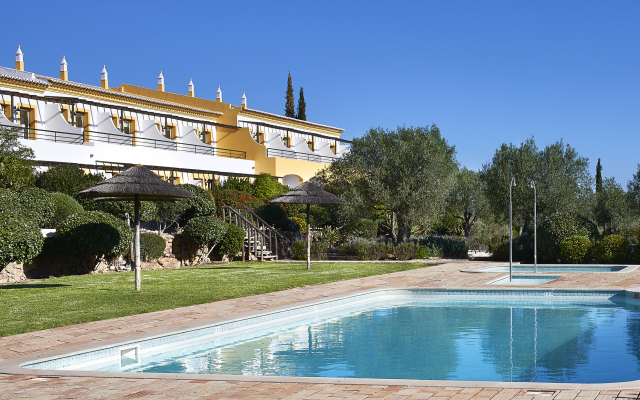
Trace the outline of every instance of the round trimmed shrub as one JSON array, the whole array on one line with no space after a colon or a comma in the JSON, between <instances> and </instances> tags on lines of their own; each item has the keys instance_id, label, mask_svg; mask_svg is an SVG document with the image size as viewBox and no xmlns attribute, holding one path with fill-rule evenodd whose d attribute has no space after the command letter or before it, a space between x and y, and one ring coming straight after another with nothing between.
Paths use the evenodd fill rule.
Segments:
<instances>
[{"instance_id":1,"label":"round trimmed shrub","mask_svg":"<svg viewBox=\"0 0 640 400\"><path fill-rule=\"evenodd\" d=\"M216 246L220 241L226 232L227 226L222 219L214 216L204 216L193 218L187 223L183 232L183 238L186 242L199 247L203 246L210 247Z\"/></svg>"},{"instance_id":2,"label":"round trimmed shrub","mask_svg":"<svg viewBox=\"0 0 640 400\"><path fill-rule=\"evenodd\" d=\"M217 255L226 255L231 262L234 256L240 252L243 249L245 237L245 233L243 229L235 225L227 224L225 233L220 240L218 244L217 251Z\"/></svg>"},{"instance_id":3,"label":"round trimmed shrub","mask_svg":"<svg viewBox=\"0 0 640 400\"><path fill-rule=\"evenodd\" d=\"M2 212L0 215L0 271L11 262L24 263L28 263L41 252L43 245L44 239L37 225L32 221L26 219L18 213Z\"/></svg>"},{"instance_id":4,"label":"round trimmed shrub","mask_svg":"<svg viewBox=\"0 0 640 400\"><path fill-rule=\"evenodd\" d=\"M561 243L561 260L566 263L577 264L590 262L593 244L587 237L579 235L575 235L567 238Z\"/></svg>"},{"instance_id":5,"label":"round trimmed shrub","mask_svg":"<svg viewBox=\"0 0 640 400\"><path fill-rule=\"evenodd\" d=\"M166 246L166 242L162 236L156 234L148 233L140 233L140 243L141 255L142 259L146 261L150 261L158 259L162 257L164 253Z\"/></svg>"},{"instance_id":6,"label":"round trimmed shrub","mask_svg":"<svg viewBox=\"0 0 640 400\"><path fill-rule=\"evenodd\" d=\"M53 215L49 220L45 228L54 229L67 218L71 215L81 213L84 211L83 207L72 197L63 193L52 193L51 195L54 206L54 211Z\"/></svg>"},{"instance_id":7,"label":"round trimmed shrub","mask_svg":"<svg viewBox=\"0 0 640 400\"><path fill-rule=\"evenodd\" d=\"M216 211L216 204L210 192L198 186L189 184L180 184L176 187L193 193L193 197L188 199L183 200L187 204L186 209L182 216L182 222L183 224L192 218L215 215Z\"/></svg>"},{"instance_id":8,"label":"round trimmed shrub","mask_svg":"<svg viewBox=\"0 0 640 400\"><path fill-rule=\"evenodd\" d=\"M133 237L131 230L126 223L107 213L96 211L90 211L70 216L58 226L57 233L72 240L74 251L78 258L78 272L90 272L94 270L102 259L110 260L114 259L128 251Z\"/></svg>"},{"instance_id":9,"label":"round trimmed shrub","mask_svg":"<svg viewBox=\"0 0 640 400\"><path fill-rule=\"evenodd\" d=\"M596 244L595 254L597 262L602 263L623 263L629 260L631 253L631 242L626 238L619 235L610 235L605 237Z\"/></svg>"},{"instance_id":10,"label":"round trimmed shrub","mask_svg":"<svg viewBox=\"0 0 640 400\"><path fill-rule=\"evenodd\" d=\"M47 227L54 216L55 210L55 204L51 193L36 187L29 187L18 193L18 199L20 203L20 212L25 218L34 222L39 228L43 228Z\"/></svg>"}]
</instances>

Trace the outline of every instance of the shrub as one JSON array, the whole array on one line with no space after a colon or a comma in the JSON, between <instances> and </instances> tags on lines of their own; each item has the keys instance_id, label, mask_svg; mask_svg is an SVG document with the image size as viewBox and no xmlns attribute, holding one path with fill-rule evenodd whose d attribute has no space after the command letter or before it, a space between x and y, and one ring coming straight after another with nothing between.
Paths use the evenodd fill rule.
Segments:
<instances>
[{"instance_id":1,"label":"shrub","mask_svg":"<svg viewBox=\"0 0 640 400\"><path fill-rule=\"evenodd\" d=\"M2 212L0 215L0 270L4 269L10 262L28 263L41 252L44 240L38 227L34 222L23 218L19 213L13 212Z\"/></svg>"},{"instance_id":2,"label":"shrub","mask_svg":"<svg viewBox=\"0 0 640 400\"><path fill-rule=\"evenodd\" d=\"M248 194L252 193L252 186L248 179L246 178L234 176L229 176L222 184L220 187L224 189L238 191Z\"/></svg>"},{"instance_id":3,"label":"shrub","mask_svg":"<svg viewBox=\"0 0 640 400\"><path fill-rule=\"evenodd\" d=\"M54 208L53 216L49 219L48 224L44 227L47 228L54 229L67 218L71 215L81 213L84 211L82 206L72 197L63 193L52 193L52 197Z\"/></svg>"},{"instance_id":4,"label":"shrub","mask_svg":"<svg viewBox=\"0 0 640 400\"><path fill-rule=\"evenodd\" d=\"M210 192L218 209L220 214L220 207L227 206L234 207L232 208L246 207L254 211L264 204L260 199L245 192L234 190L216 186Z\"/></svg>"},{"instance_id":5,"label":"shrub","mask_svg":"<svg viewBox=\"0 0 640 400\"><path fill-rule=\"evenodd\" d=\"M102 259L110 260L114 259L128 251L132 238L132 232L125 222L109 214L97 211L86 211L79 214L71 215L58 226L57 233L62 236L72 239L74 252L78 259L78 273L94 271Z\"/></svg>"},{"instance_id":6,"label":"shrub","mask_svg":"<svg viewBox=\"0 0 640 400\"><path fill-rule=\"evenodd\" d=\"M50 192L60 192L75 197L79 190L88 188L105 179L103 176L98 174L87 174L81 169L75 166L61 165L49 169L38 174L35 182L36 186Z\"/></svg>"},{"instance_id":7,"label":"shrub","mask_svg":"<svg viewBox=\"0 0 640 400\"><path fill-rule=\"evenodd\" d=\"M18 199L20 203L20 213L27 219L32 221L40 228L44 228L49 225L51 220L54 216L55 208L55 204L51 193L36 187L28 187L18 193Z\"/></svg>"},{"instance_id":8,"label":"shrub","mask_svg":"<svg viewBox=\"0 0 640 400\"><path fill-rule=\"evenodd\" d=\"M323 242L312 242L310 250L310 256L312 260L327 260L327 244ZM292 258L296 260L306 260L307 242L302 240L296 240L292 246Z\"/></svg>"},{"instance_id":9,"label":"shrub","mask_svg":"<svg viewBox=\"0 0 640 400\"><path fill-rule=\"evenodd\" d=\"M288 218L284 221L284 222L280 229L284 231L294 232L298 232L300 230L298 225L297 222L292 219Z\"/></svg>"},{"instance_id":10,"label":"shrub","mask_svg":"<svg viewBox=\"0 0 640 400\"><path fill-rule=\"evenodd\" d=\"M41 251L35 259L33 263L35 267L35 272L37 276L68 275L75 273L78 262L75 251L73 239L68 236L57 235L44 238L44 244Z\"/></svg>"},{"instance_id":11,"label":"shrub","mask_svg":"<svg viewBox=\"0 0 640 400\"><path fill-rule=\"evenodd\" d=\"M366 239L358 237L349 237L342 250L343 253L356 256L359 260L379 260L387 258L389 254L394 252L393 244L387 243L379 243Z\"/></svg>"},{"instance_id":12,"label":"shrub","mask_svg":"<svg viewBox=\"0 0 640 400\"><path fill-rule=\"evenodd\" d=\"M318 240L325 242L330 246L328 247L333 247L340 239L340 232L336 229L330 227L326 227L320 231L317 235Z\"/></svg>"},{"instance_id":13,"label":"shrub","mask_svg":"<svg viewBox=\"0 0 640 400\"><path fill-rule=\"evenodd\" d=\"M567 238L560 244L561 252L561 260L566 263L576 264L589 262L591 258L591 253L593 245L591 241L585 236L575 235Z\"/></svg>"},{"instance_id":14,"label":"shrub","mask_svg":"<svg viewBox=\"0 0 640 400\"><path fill-rule=\"evenodd\" d=\"M423 247L430 247L435 246L443 256L447 257L466 258L468 255L468 247L463 237L447 236L429 235L418 239L418 244Z\"/></svg>"},{"instance_id":15,"label":"shrub","mask_svg":"<svg viewBox=\"0 0 640 400\"><path fill-rule=\"evenodd\" d=\"M602 263L623 263L629 260L631 253L631 245L628 239L619 235L610 235L605 237L596 244L595 253L597 262Z\"/></svg>"},{"instance_id":16,"label":"shrub","mask_svg":"<svg viewBox=\"0 0 640 400\"><path fill-rule=\"evenodd\" d=\"M205 246L211 248L217 245L224 235L227 228L227 226L222 219L214 216L203 216L193 218L187 223L183 232L183 239L190 244L200 247Z\"/></svg>"},{"instance_id":17,"label":"shrub","mask_svg":"<svg viewBox=\"0 0 640 400\"><path fill-rule=\"evenodd\" d=\"M289 219L293 220L293 221L297 224L298 230L302 232L306 232L307 230L307 224L305 220L301 218L293 217Z\"/></svg>"},{"instance_id":18,"label":"shrub","mask_svg":"<svg viewBox=\"0 0 640 400\"><path fill-rule=\"evenodd\" d=\"M192 198L181 200L186 202L187 206L181 218L184 225L191 218L207 216L212 216L216 214L216 204L210 192L198 186L187 184L180 184L176 186L181 189L189 191L193 194Z\"/></svg>"},{"instance_id":19,"label":"shrub","mask_svg":"<svg viewBox=\"0 0 640 400\"><path fill-rule=\"evenodd\" d=\"M162 257L164 253L166 246L166 242L162 236L156 234L148 233L140 233L140 252L141 258L145 261L150 261L155 260Z\"/></svg>"},{"instance_id":20,"label":"shrub","mask_svg":"<svg viewBox=\"0 0 640 400\"><path fill-rule=\"evenodd\" d=\"M419 248L414 257L416 259L427 259L431 257L437 257L441 254L440 253L436 246L432 245L430 245L425 247L421 246Z\"/></svg>"},{"instance_id":21,"label":"shrub","mask_svg":"<svg viewBox=\"0 0 640 400\"><path fill-rule=\"evenodd\" d=\"M0 188L0 214L8 214L6 213L15 214L20 214L20 202L18 196L16 192L10 189Z\"/></svg>"},{"instance_id":22,"label":"shrub","mask_svg":"<svg viewBox=\"0 0 640 400\"><path fill-rule=\"evenodd\" d=\"M378 227L378 222L371 220L364 219L362 220L358 220L353 226L348 228L348 229L352 235L369 239L373 239L377 237Z\"/></svg>"},{"instance_id":23,"label":"shrub","mask_svg":"<svg viewBox=\"0 0 640 400\"><path fill-rule=\"evenodd\" d=\"M632 253L632 256L630 262L633 264L640 264L640 245L636 245Z\"/></svg>"},{"instance_id":24,"label":"shrub","mask_svg":"<svg viewBox=\"0 0 640 400\"><path fill-rule=\"evenodd\" d=\"M277 204L266 204L257 208L255 211L265 222L277 229L282 229L287 219L284 209Z\"/></svg>"},{"instance_id":25,"label":"shrub","mask_svg":"<svg viewBox=\"0 0 640 400\"><path fill-rule=\"evenodd\" d=\"M559 213L545 219L540 225L538 229L538 247L540 259L547 262L557 262L561 257L561 253L560 244L568 237L577 235L586 237L592 240L597 239L598 231L594 223L586 218L566 213Z\"/></svg>"},{"instance_id":26,"label":"shrub","mask_svg":"<svg viewBox=\"0 0 640 400\"><path fill-rule=\"evenodd\" d=\"M238 254L243 249L245 237L245 233L243 229L235 225L227 224L226 231L222 237L217 247L217 254L222 255L226 255L231 262L234 256Z\"/></svg>"},{"instance_id":27,"label":"shrub","mask_svg":"<svg viewBox=\"0 0 640 400\"><path fill-rule=\"evenodd\" d=\"M274 177L267 173L260 173L255 179L252 186L252 192L254 196L265 202L285 193L289 190L287 186L283 185Z\"/></svg>"},{"instance_id":28,"label":"shrub","mask_svg":"<svg viewBox=\"0 0 640 400\"><path fill-rule=\"evenodd\" d=\"M394 251L397 259L400 260L409 260L414 258L420 249L420 245L413 243L402 243L397 246Z\"/></svg>"}]
</instances>

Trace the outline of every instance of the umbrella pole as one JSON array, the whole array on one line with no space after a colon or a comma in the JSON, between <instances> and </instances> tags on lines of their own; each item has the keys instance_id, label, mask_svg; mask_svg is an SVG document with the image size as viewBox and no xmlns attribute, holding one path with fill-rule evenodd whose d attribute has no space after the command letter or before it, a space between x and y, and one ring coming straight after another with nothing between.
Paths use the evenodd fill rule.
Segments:
<instances>
[{"instance_id":1,"label":"umbrella pole","mask_svg":"<svg viewBox=\"0 0 640 400\"><path fill-rule=\"evenodd\" d=\"M307 204L307 270L310 270L310 204Z\"/></svg>"},{"instance_id":2,"label":"umbrella pole","mask_svg":"<svg viewBox=\"0 0 640 400\"><path fill-rule=\"evenodd\" d=\"M141 291L141 277L140 254L140 207L139 194L135 194L135 235L134 239L135 245L135 283L136 291Z\"/></svg>"}]
</instances>

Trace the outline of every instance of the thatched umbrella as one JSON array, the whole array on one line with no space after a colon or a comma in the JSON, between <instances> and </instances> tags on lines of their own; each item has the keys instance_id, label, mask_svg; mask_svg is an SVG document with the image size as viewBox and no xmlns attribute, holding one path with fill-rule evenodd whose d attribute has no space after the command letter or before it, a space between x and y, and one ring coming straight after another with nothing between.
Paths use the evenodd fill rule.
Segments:
<instances>
[{"instance_id":1,"label":"thatched umbrella","mask_svg":"<svg viewBox=\"0 0 640 400\"><path fill-rule=\"evenodd\" d=\"M270 203L297 204L307 204L307 269L310 269L310 204L346 204L346 201L324 190L319 186L311 182L305 182L286 193L270 201Z\"/></svg>"},{"instance_id":2,"label":"thatched umbrella","mask_svg":"<svg viewBox=\"0 0 640 400\"><path fill-rule=\"evenodd\" d=\"M140 201L173 201L193 197L192 193L178 188L172 184L164 181L151 171L139 164L130 168L114 177L98 183L87 189L79 192L80 196L98 200L135 201L135 279L136 291L140 290L141 277L140 260Z\"/></svg>"}]
</instances>

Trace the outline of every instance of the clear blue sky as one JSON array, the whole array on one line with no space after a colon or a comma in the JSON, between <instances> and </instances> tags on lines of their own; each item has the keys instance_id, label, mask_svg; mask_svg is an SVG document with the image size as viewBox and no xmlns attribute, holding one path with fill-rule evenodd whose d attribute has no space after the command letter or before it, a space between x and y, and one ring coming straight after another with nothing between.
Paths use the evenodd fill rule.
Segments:
<instances>
[{"instance_id":1,"label":"clear blue sky","mask_svg":"<svg viewBox=\"0 0 640 400\"><path fill-rule=\"evenodd\" d=\"M562 139L590 160L593 174L598 157L602 159L604 177L614 176L625 188L640 161L640 1L426 1L404 2L376 1L107 1L32 1L2 20L3 39L0 45L0 65L12 67L17 44L22 46L28 71L57 77L62 54L68 59L70 80L99 85L101 66L106 63L111 86L123 83L155 88L159 70L163 70L168 91L186 94L189 78L193 78L197 96L213 99L220 84L224 101L239 105L244 90L250 107L283 115L287 73L291 73L296 94L304 86L308 120L345 129L344 138L360 137L371 127L422 126L436 122L448 142L456 146L459 163L476 170L489 161L502 142L518 144L533 135L540 148Z\"/></svg>"}]
</instances>

